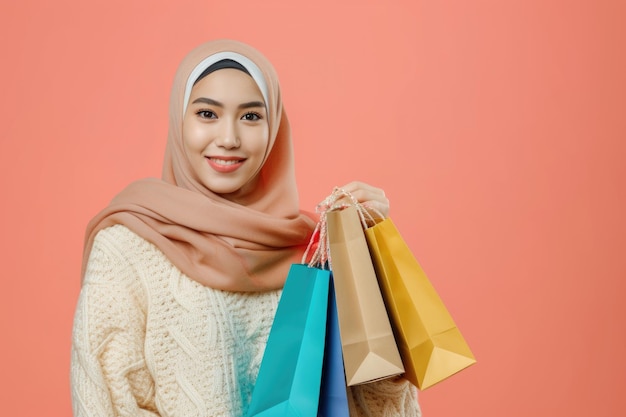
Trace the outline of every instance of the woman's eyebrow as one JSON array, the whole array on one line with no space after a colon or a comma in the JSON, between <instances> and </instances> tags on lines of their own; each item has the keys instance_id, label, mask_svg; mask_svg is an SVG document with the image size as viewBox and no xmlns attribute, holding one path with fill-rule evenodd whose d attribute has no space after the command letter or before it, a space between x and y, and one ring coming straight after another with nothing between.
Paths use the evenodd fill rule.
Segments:
<instances>
[{"instance_id":1,"label":"woman's eyebrow","mask_svg":"<svg viewBox=\"0 0 626 417\"><path fill-rule=\"evenodd\" d=\"M203 103L220 107L224 107L224 105L220 102L209 98L203 97L199 97L192 102L192 104L199 103Z\"/></svg>"},{"instance_id":2,"label":"woman's eyebrow","mask_svg":"<svg viewBox=\"0 0 626 417\"><path fill-rule=\"evenodd\" d=\"M243 103L238 106L239 109L243 109L259 107L265 108L265 104L261 101L253 101L251 102Z\"/></svg>"},{"instance_id":3,"label":"woman's eyebrow","mask_svg":"<svg viewBox=\"0 0 626 417\"><path fill-rule=\"evenodd\" d=\"M223 108L224 104L220 102L210 98L204 97L199 97L192 102L192 104L203 103ZM265 104L261 101L253 101L249 102L243 103L238 106L239 109L243 109L259 107L265 108Z\"/></svg>"}]
</instances>

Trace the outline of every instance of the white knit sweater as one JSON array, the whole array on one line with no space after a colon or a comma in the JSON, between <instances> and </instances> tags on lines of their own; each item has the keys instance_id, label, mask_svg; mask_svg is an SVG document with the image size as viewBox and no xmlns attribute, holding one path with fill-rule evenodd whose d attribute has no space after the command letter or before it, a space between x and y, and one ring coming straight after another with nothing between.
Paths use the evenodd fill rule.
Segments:
<instances>
[{"instance_id":1,"label":"white knit sweater","mask_svg":"<svg viewBox=\"0 0 626 417\"><path fill-rule=\"evenodd\" d=\"M100 231L95 239L78 303L74 323L71 370L73 408L75 416L185 416L242 416L247 409L281 291L258 293L234 293L207 288L190 279L173 266L161 251L123 226L117 225ZM404 379L388 380L351 388L349 397L352 416L420 416L416 389Z\"/></svg>"}]
</instances>

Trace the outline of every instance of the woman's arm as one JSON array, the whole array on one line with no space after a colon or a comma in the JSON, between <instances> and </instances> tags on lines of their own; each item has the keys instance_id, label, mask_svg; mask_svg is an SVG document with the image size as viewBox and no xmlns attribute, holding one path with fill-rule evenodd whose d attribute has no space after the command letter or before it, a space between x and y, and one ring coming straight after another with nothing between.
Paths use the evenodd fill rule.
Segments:
<instances>
[{"instance_id":1,"label":"woman's arm","mask_svg":"<svg viewBox=\"0 0 626 417\"><path fill-rule=\"evenodd\" d=\"M417 389L407 380L401 377L396 377L366 384L349 387L349 394L348 398L351 416L360 417L421 417L421 412L418 401L417 394Z\"/></svg>"},{"instance_id":2,"label":"woman's arm","mask_svg":"<svg viewBox=\"0 0 626 417\"><path fill-rule=\"evenodd\" d=\"M143 416L158 417L154 400L154 383L145 365L143 346L145 331L145 318L142 289L135 277L134 269L126 262L123 255L113 242L105 240L99 234L94 242L77 306L74 322L71 363L71 382L74 417L91 416Z\"/></svg>"}]
</instances>

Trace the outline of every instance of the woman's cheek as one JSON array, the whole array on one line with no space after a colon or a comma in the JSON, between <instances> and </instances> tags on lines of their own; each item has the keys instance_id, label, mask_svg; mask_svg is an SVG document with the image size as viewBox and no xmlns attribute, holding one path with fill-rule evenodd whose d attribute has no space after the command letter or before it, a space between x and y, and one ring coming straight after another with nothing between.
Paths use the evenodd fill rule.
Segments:
<instances>
[{"instance_id":1,"label":"woman's cheek","mask_svg":"<svg viewBox=\"0 0 626 417\"><path fill-rule=\"evenodd\" d=\"M190 150L201 150L205 148L207 140L206 141L207 135L203 128L197 124L190 123L192 124L187 124L183 130L183 139L185 146Z\"/></svg>"}]
</instances>

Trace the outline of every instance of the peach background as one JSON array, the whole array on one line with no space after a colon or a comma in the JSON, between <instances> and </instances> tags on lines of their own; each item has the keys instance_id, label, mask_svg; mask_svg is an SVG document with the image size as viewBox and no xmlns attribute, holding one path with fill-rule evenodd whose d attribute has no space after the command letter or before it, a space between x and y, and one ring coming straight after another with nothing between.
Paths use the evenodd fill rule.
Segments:
<instances>
[{"instance_id":1,"label":"peach background","mask_svg":"<svg viewBox=\"0 0 626 417\"><path fill-rule=\"evenodd\" d=\"M3 1L0 7L1 94L0 98L1 280L0 299L0 407L3 415L64 416L71 415L68 371L72 315L79 288L79 267L84 225L124 184L141 177L159 175L165 136L168 90L178 61L192 46L211 38L230 37L253 43L273 61L280 75L294 133L303 207L310 209L336 185L358 178L384 187L392 200L392 215L452 313L480 363L420 395L425 416L614 416L626 413L626 326L626 238L625 205L626 71L626 3L620 0L567 0L314 1L104 1Z\"/></svg>"}]
</instances>

